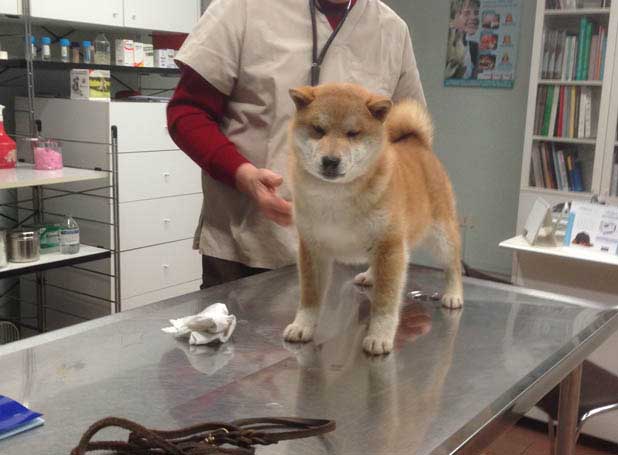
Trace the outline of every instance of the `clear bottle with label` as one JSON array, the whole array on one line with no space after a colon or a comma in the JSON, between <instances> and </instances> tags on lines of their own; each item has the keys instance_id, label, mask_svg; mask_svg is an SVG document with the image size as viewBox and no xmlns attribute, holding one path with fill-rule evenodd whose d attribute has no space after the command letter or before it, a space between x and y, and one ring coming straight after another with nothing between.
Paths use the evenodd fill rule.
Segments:
<instances>
[{"instance_id":1,"label":"clear bottle with label","mask_svg":"<svg viewBox=\"0 0 618 455\"><path fill-rule=\"evenodd\" d=\"M68 216L62 223L60 231L60 252L63 254L75 254L79 252L80 246L80 233L79 226L71 216Z\"/></svg>"},{"instance_id":2,"label":"clear bottle with label","mask_svg":"<svg viewBox=\"0 0 618 455\"><path fill-rule=\"evenodd\" d=\"M94 63L96 64L109 65L111 61L111 44L103 33L99 33L96 37L95 40Z\"/></svg>"},{"instance_id":3,"label":"clear bottle with label","mask_svg":"<svg viewBox=\"0 0 618 455\"><path fill-rule=\"evenodd\" d=\"M92 43L87 40L82 42L82 44L83 62L87 64L93 63L93 50Z\"/></svg>"},{"instance_id":4,"label":"clear bottle with label","mask_svg":"<svg viewBox=\"0 0 618 455\"><path fill-rule=\"evenodd\" d=\"M42 37L41 40L41 59L45 61L50 61L51 59L51 38L47 37Z\"/></svg>"},{"instance_id":5,"label":"clear bottle with label","mask_svg":"<svg viewBox=\"0 0 618 455\"><path fill-rule=\"evenodd\" d=\"M60 55L61 61L66 63L70 62L70 55L69 50L70 44L70 40L66 39L67 38L62 38L59 43L60 45Z\"/></svg>"}]
</instances>

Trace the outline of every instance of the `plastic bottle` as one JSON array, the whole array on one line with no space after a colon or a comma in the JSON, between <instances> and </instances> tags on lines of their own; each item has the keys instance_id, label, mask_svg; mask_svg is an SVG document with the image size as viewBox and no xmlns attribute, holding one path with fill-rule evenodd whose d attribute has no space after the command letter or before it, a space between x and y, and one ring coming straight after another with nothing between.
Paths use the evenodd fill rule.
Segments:
<instances>
[{"instance_id":1,"label":"plastic bottle","mask_svg":"<svg viewBox=\"0 0 618 455\"><path fill-rule=\"evenodd\" d=\"M80 46L78 42L72 42L70 48L71 46L71 62L74 63L80 63Z\"/></svg>"},{"instance_id":2,"label":"plastic bottle","mask_svg":"<svg viewBox=\"0 0 618 455\"><path fill-rule=\"evenodd\" d=\"M45 61L50 61L51 59L51 39L48 37L42 37L41 40L42 48L41 55L41 59Z\"/></svg>"},{"instance_id":3,"label":"plastic bottle","mask_svg":"<svg viewBox=\"0 0 618 455\"><path fill-rule=\"evenodd\" d=\"M109 65L111 61L111 46L105 35L103 33L99 33L95 39L95 44L94 61L96 64Z\"/></svg>"},{"instance_id":4,"label":"plastic bottle","mask_svg":"<svg viewBox=\"0 0 618 455\"><path fill-rule=\"evenodd\" d=\"M89 41L83 41L82 43L83 61L88 64L93 63L93 52L92 43Z\"/></svg>"},{"instance_id":5,"label":"plastic bottle","mask_svg":"<svg viewBox=\"0 0 618 455\"><path fill-rule=\"evenodd\" d=\"M80 231L78 225L73 218L69 215L62 223L60 231L60 252L63 254L75 254L79 252L80 246Z\"/></svg>"},{"instance_id":6,"label":"plastic bottle","mask_svg":"<svg viewBox=\"0 0 618 455\"><path fill-rule=\"evenodd\" d=\"M69 52L70 40L66 39L67 38L62 38L59 43L60 43L60 55L61 61L66 63L70 62L70 56Z\"/></svg>"},{"instance_id":7,"label":"plastic bottle","mask_svg":"<svg viewBox=\"0 0 618 455\"><path fill-rule=\"evenodd\" d=\"M36 61L37 55L36 39L33 35L31 38L31 49L32 59Z\"/></svg>"},{"instance_id":8,"label":"plastic bottle","mask_svg":"<svg viewBox=\"0 0 618 455\"><path fill-rule=\"evenodd\" d=\"M16 144L11 137L8 136L4 128L3 115L4 106L0 105L0 169L6 169L15 168L16 164Z\"/></svg>"}]
</instances>

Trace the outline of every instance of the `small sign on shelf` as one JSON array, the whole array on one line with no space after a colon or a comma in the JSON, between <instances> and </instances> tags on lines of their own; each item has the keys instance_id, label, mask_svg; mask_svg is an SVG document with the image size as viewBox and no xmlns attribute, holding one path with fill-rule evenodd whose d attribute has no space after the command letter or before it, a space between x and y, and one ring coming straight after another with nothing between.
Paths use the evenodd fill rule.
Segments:
<instances>
[{"instance_id":1,"label":"small sign on shelf","mask_svg":"<svg viewBox=\"0 0 618 455\"><path fill-rule=\"evenodd\" d=\"M573 201L570 209L567 229L564 240L564 246L589 249L595 251L613 254L618 254L618 207L614 206L595 203L585 202Z\"/></svg>"},{"instance_id":2,"label":"small sign on shelf","mask_svg":"<svg viewBox=\"0 0 618 455\"><path fill-rule=\"evenodd\" d=\"M534 203L532 208L528 216L524 229L523 235L529 244L533 245L539 242L555 244L555 240L553 234L553 224L551 214L551 206L548 202L541 198L537 198Z\"/></svg>"}]
</instances>

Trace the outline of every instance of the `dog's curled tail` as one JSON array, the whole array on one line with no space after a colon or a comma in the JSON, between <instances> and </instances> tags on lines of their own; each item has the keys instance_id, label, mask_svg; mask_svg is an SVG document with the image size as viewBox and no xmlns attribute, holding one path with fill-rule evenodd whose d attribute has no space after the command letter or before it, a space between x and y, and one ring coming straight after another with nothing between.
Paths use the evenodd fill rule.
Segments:
<instances>
[{"instance_id":1,"label":"dog's curled tail","mask_svg":"<svg viewBox=\"0 0 618 455\"><path fill-rule=\"evenodd\" d=\"M388 139L392 144L408 137L416 137L426 148L431 148L433 141L433 126L431 118L426 108L420 103L414 100L405 100L394 105L387 117L385 124Z\"/></svg>"}]
</instances>

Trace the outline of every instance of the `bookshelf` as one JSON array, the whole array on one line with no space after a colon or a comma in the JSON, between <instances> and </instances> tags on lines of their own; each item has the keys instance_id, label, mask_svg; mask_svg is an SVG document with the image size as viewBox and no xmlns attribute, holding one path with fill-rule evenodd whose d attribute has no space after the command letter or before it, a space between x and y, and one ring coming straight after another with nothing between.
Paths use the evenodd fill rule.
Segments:
<instances>
[{"instance_id":1,"label":"bookshelf","mask_svg":"<svg viewBox=\"0 0 618 455\"><path fill-rule=\"evenodd\" d=\"M535 200L540 196L552 204L576 199L589 200L592 195L609 196L613 163L618 159L618 95L618 68L615 64L618 23L618 1L596 0L537 0L521 178L517 232L521 232L527 216Z\"/></svg>"},{"instance_id":2,"label":"bookshelf","mask_svg":"<svg viewBox=\"0 0 618 455\"><path fill-rule=\"evenodd\" d=\"M610 108L606 140L608 153L607 153L603 164L602 177L602 187L605 191L604 195L607 196L610 203L618 204L618 101L611 104ZM615 99L618 94L618 65L614 72L612 83L612 95ZM618 59L618 48L617 46L616 59Z\"/></svg>"}]
</instances>

